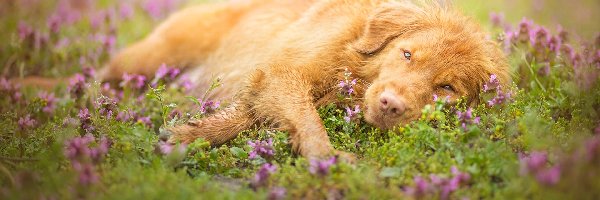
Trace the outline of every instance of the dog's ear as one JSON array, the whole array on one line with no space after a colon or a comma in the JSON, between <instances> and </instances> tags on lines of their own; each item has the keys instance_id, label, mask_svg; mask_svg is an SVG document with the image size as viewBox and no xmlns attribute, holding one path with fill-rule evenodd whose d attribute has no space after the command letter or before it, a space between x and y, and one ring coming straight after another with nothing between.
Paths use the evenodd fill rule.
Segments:
<instances>
[{"instance_id":1,"label":"dog's ear","mask_svg":"<svg viewBox=\"0 0 600 200\"><path fill-rule=\"evenodd\" d=\"M363 33L359 38L356 43L353 44L353 48L358 52L364 54L372 54L380 50L393 39L407 32L416 28L416 23L418 16L417 16L422 10L414 5L409 3L389 2L391 3L385 3L374 9L368 19Z\"/></svg>"}]
</instances>

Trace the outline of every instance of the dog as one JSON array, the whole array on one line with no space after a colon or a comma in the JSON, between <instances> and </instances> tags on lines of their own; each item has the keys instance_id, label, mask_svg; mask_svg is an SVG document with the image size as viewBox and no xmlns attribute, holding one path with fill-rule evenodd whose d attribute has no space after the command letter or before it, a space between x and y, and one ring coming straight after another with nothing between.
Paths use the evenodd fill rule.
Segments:
<instances>
[{"instance_id":1,"label":"dog","mask_svg":"<svg viewBox=\"0 0 600 200\"><path fill-rule=\"evenodd\" d=\"M434 3L417 4L405 1L363 0L292 0L288 1L266 0L241 0L191 7L174 13L145 38L119 52L99 74L99 80L119 79L123 73L152 75L162 63L187 69L197 87L207 89L213 77L220 77L224 86L216 89L212 98L230 98L232 102L230 106L210 116L170 128L170 143L189 143L202 137L213 145L220 145L236 137L240 132L260 123L268 123L289 132L293 151L307 158L321 158L333 155L353 156L333 149L323 124L316 110L318 106L338 101L339 89L337 85L350 73L350 79L358 80L353 94L355 99L362 100L365 121L384 130L418 119L422 107L433 102L433 96L447 97L451 103L464 96L471 103L477 103L482 86L494 73L503 85L510 80L506 58L497 43L490 40L476 23L451 8Z\"/></svg>"}]
</instances>

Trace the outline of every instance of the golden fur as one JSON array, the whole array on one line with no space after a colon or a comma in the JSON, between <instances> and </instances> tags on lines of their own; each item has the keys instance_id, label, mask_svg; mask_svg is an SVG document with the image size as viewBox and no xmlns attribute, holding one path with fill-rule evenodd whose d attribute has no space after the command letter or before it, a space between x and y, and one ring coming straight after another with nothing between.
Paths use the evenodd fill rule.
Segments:
<instances>
[{"instance_id":1,"label":"golden fur","mask_svg":"<svg viewBox=\"0 0 600 200\"><path fill-rule=\"evenodd\" d=\"M455 11L436 5L418 5L408 2L390 2L382 0L300 0L288 1L266 0L242 0L187 8L174 14L143 40L121 51L100 74L100 78L106 80L119 78L123 72L152 75L161 63L188 68L199 91L205 90L213 77L221 77L224 85L216 90L212 98L233 98L231 106L211 116L169 129L173 134L170 141L189 143L200 137L218 145L236 137L238 133L258 123L270 123L290 133L293 150L306 157L322 157L338 153L332 147L315 107L321 104L335 102L339 90L337 86L347 68L358 81L356 98L364 100L362 108L367 122L384 129L409 122L419 117L421 108L432 102L433 95L450 96L451 102L465 95L469 101L477 101L481 87L491 74L496 74L503 83L508 83L508 69L502 52L494 42L490 41L475 23ZM407 52L412 53L409 60L403 54Z\"/></svg>"}]
</instances>

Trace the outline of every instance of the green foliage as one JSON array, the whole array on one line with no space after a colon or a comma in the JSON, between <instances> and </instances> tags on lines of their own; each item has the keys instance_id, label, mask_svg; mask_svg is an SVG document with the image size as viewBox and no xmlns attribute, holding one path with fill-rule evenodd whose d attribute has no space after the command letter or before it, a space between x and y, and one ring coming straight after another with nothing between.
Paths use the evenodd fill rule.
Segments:
<instances>
[{"instance_id":1,"label":"green foliage","mask_svg":"<svg viewBox=\"0 0 600 200\"><path fill-rule=\"evenodd\" d=\"M201 138L188 145L167 146L172 150L166 153L163 141L166 128L193 118L202 118L200 111L210 92L221 84L217 78L201 97L190 96L181 89L165 81L146 89L124 87L122 97L89 80L83 96L76 98L62 85L55 89L56 103L40 97L37 88L24 88L13 91L0 90L0 111L0 199L39 199L43 198L76 199L266 199L275 187L284 187L288 199L323 199L327 198L366 199L389 199L413 197L406 191L418 184L414 177L453 177L452 167L469 174L471 178L450 194L450 198L492 199L526 198L531 199L563 198L574 199L595 197L600 189L598 160L582 157L592 139L600 119L600 81L592 80L593 85L582 88L581 71L576 71L564 55L545 61L535 57L533 48L527 44L514 44L509 55L511 65L515 73L511 101L493 107L486 103L497 95L485 92L477 105L469 105L464 100L450 106L440 100L423 108L421 117L413 123L388 130L380 130L367 124L360 116L347 122L345 105L326 105L317 109L335 149L354 153L359 159L357 164L338 163L332 166L326 177L310 173L311 161L293 154L287 132L262 127L242 132L237 138L221 146L212 146ZM80 65L101 67L111 54L109 50L96 51L107 43L84 39L94 33L118 34L117 47L129 44L145 35L156 22L138 6L134 7L135 14L128 20L115 20L114 24L104 23L95 29L87 19L65 26L55 34L42 25L54 1L44 1L35 8L43 12L35 13L11 4L14 12L0 12L2 47L0 55L0 66L7 66L3 73L14 76L39 75L60 77L82 71ZM70 141L89 134L95 138L108 137L112 144L103 159L94 164L93 172L99 176L98 181L91 184L80 184L81 175L66 152ZM521 173L520 157L537 151L549 152L548 166L564 163L559 183L544 186L533 174ZM48 44L58 44L61 38L71 38L74 42L64 46L43 45L39 48L19 38L17 29L20 16L29 16L28 23L39 25L41 33L49 35ZM253 149L247 141L264 140L273 139L273 158L249 158ZM262 188L249 186L264 163L271 163L278 167ZM119 100L112 114L103 114L94 102L103 95L108 98ZM85 131L79 112L83 108L89 108L92 131ZM480 121L465 123L456 113L470 110ZM99 2L99 9L117 5L116 0ZM546 62L550 63L550 74L538 74ZM21 123L27 114L36 122L30 126ZM132 112L140 115L127 120L118 114ZM349 106L357 99L340 97ZM57 107L49 113L43 110L52 103ZM18 90L23 93L18 101L13 98ZM589 73L598 73L591 63ZM174 111L186 111L175 118ZM441 198L436 194L429 194L433 198Z\"/></svg>"}]
</instances>

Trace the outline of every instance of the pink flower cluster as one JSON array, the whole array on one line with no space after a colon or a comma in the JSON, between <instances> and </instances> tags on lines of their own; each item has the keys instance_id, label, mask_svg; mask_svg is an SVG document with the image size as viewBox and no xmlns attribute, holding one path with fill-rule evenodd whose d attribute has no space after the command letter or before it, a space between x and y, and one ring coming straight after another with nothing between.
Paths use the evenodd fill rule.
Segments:
<instances>
[{"instance_id":1,"label":"pink flower cluster","mask_svg":"<svg viewBox=\"0 0 600 200\"><path fill-rule=\"evenodd\" d=\"M88 109L86 108L80 109L78 116L80 123L80 128L86 132L87 134L92 133L95 129L93 125L92 126L91 114L90 114Z\"/></svg>"},{"instance_id":2,"label":"pink flower cluster","mask_svg":"<svg viewBox=\"0 0 600 200\"><path fill-rule=\"evenodd\" d=\"M357 118L359 113L361 112L360 107L359 105L355 105L354 109L353 111L350 107L346 107L346 113L344 117L344 120L348 123L354 119L356 119Z\"/></svg>"},{"instance_id":3,"label":"pink flower cluster","mask_svg":"<svg viewBox=\"0 0 600 200\"><path fill-rule=\"evenodd\" d=\"M250 145L252 149L249 156L249 159L254 159L259 156L267 160L267 163L262 164L258 171L255 173L254 177L250 181L250 186L255 190L261 187L267 187L271 175L276 172L277 166L271 163L273 157L276 151L273 148L273 142L271 137L266 141L262 141L258 140L254 142L248 140L248 145ZM268 199L284 199L286 194L286 188L274 186L269 188L269 192Z\"/></svg>"},{"instance_id":4,"label":"pink flower cluster","mask_svg":"<svg viewBox=\"0 0 600 200\"><path fill-rule=\"evenodd\" d=\"M480 117L473 117L472 112L472 108L468 108L465 112L458 111L456 112L458 120L461 125L462 129L466 131L467 129L467 125L475 124L479 124L480 122Z\"/></svg>"},{"instance_id":5,"label":"pink flower cluster","mask_svg":"<svg viewBox=\"0 0 600 200\"><path fill-rule=\"evenodd\" d=\"M19 129L22 130L26 130L28 128L34 127L37 123L37 121L36 120L31 118L29 114L24 117L19 118L18 123Z\"/></svg>"},{"instance_id":6,"label":"pink flower cluster","mask_svg":"<svg viewBox=\"0 0 600 200\"><path fill-rule=\"evenodd\" d=\"M130 109L119 112L116 117L117 120L123 122L127 122L140 123L148 127L152 127L154 125L153 124L149 116L143 116L143 110L139 112L135 111L131 109Z\"/></svg>"},{"instance_id":7,"label":"pink flower cluster","mask_svg":"<svg viewBox=\"0 0 600 200\"><path fill-rule=\"evenodd\" d=\"M264 163L256 173L250 184L251 184L252 187L256 189L257 188L266 186L268 182L268 180L271 174L275 173L278 167L270 163Z\"/></svg>"},{"instance_id":8,"label":"pink flower cluster","mask_svg":"<svg viewBox=\"0 0 600 200\"><path fill-rule=\"evenodd\" d=\"M406 187L405 190L406 193L416 198L422 198L430 195L434 195L438 194L440 199L449 199L451 193L455 191L462 185L466 184L470 179L470 175L466 173L459 171L454 165L451 169L452 177L448 178L444 178L434 174L431 174L428 181L420 176L414 178L415 185L410 187Z\"/></svg>"},{"instance_id":9,"label":"pink flower cluster","mask_svg":"<svg viewBox=\"0 0 600 200\"><path fill-rule=\"evenodd\" d=\"M338 85L342 93L343 94L349 96L353 94L355 92L354 87L357 83L357 79L352 79L354 80L342 80Z\"/></svg>"},{"instance_id":10,"label":"pink flower cluster","mask_svg":"<svg viewBox=\"0 0 600 200\"><path fill-rule=\"evenodd\" d=\"M97 142L96 139L92 134L88 134L82 137L76 137L66 141L65 146L64 153L66 158L70 160L72 168L78 173L79 182L83 185L89 185L98 181L99 177L95 170L95 166L100 163L107 153L111 145L111 143L109 139L105 137L100 138ZM95 147L91 146L92 142L96 143Z\"/></svg>"},{"instance_id":11,"label":"pink flower cluster","mask_svg":"<svg viewBox=\"0 0 600 200\"><path fill-rule=\"evenodd\" d=\"M168 155L175 152L178 153L182 154L186 152L187 146L188 145L182 144L176 145L163 141L159 141L157 148L158 153L159 153L163 155Z\"/></svg>"},{"instance_id":12,"label":"pink flower cluster","mask_svg":"<svg viewBox=\"0 0 600 200\"><path fill-rule=\"evenodd\" d=\"M329 159L325 160L311 159L310 161L309 172L312 174L322 178L326 177L329 174L331 166L332 166L338 163L337 157L334 156Z\"/></svg>"},{"instance_id":13,"label":"pink flower cluster","mask_svg":"<svg viewBox=\"0 0 600 200\"><path fill-rule=\"evenodd\" d=\"M55 96L54 93L49 93L45 91L42 91L38 93L38 98L43 101L41 102L45 105L44 106L42 109L43 112L49 114L53 113L56 108L57 101L58 101Z\"/></svg>"},{"instance_id":14,"label":"pink flower cluster","mask_svg":"<svg viewBox=\"0 0 600 200\"><path fill-rule=\"evenodd\" d=\"M520 171L521 175L532 175L539 184L546 186L555 186L560 182L562 177L576 177L577 182L585 185L598 181L594 176L591 177L587 174L594 174L600 166L600 135L596 134L587 139L582 146L577 148L570 154L565 154L559 158L557 160L553 165L550 165L547 152L541 151L532 151L529 155L519 154L520 166ZM567 178L566 181L573 180L573 178ZM581 173L583 169L587 173Z\"/></svg>"},{"instance_id":15,"label":"pink flower cluster","mask_svg":"<svg viewBox=\"0 0 600 200\"><path fill-rule=\"evenodd\" d=\"M252 159L258 158L256 157L259 156L265 159L269 160L274 157L275 152L273 148L273 141L270 137L267 141L263 141L257 140L253 142L252 141L248 141L248 145L252 148L252 150L249 154L249 158Z\"/></svg>"},{"instance_id":16,"label":"pink flower cluster","mask_svg":"<svg viewBox=\"0 0 600 200\"><path fill-rule=\"evenodd\" d=\"M209 114L215 112L220 106L220 102L218 101L206 100L208 101L203 101L200 99L197 100L200 102L201 102L200 111L200 113L205 114Z\"/></svg>"},{"instance_id":17,"label":"pink flower cluster","mask_svg":"<svg viewBox=\"0 0 600 200\"><path fill-rule=\"evenodd\" d=\"M10 81L3 77L0 77L0 93L3 97L7 97L10 99L11 103L21 103L22 95L20 91L20 85L11 83Z\"/></svg>"},{"instance_id":18,"label":"pink flower cluster","mask_svg":"<svg viewBox=\"0 0 600 200\"><path fill-rule=\"evenodd\" d=\"M141 89L145 86L147 78L143 75L132 74L124 73L122 76L122 80L119 85L121 88L130 87L136 89Z\"/></svg>"},{"instance_id":19,"label":"pink flower cluster","mask_svg":"<svg viewBox=\"0 0 600 200\"><path fill-rule=\"evenodd\" d=\"M106 117L107 118L112 118L117 112L117 105L116 101L110 98L105 96L102 96L98 98L95 103L95 107L99 110L99 114Z\"/></svg>"},{"instance_id":20,"label":"pink flower cluster","mask_svg":"<svg viewBox=\"0 0 600 200\"><path fill-rule=\"evenodd\" d=\"M503 40L506 51L508 52L512 51L514 47L525 47L525 50L529 50L526 55L529 62L535 61L539 66L537 73L542 76L546 76L552 73L551 66L566 65L572 66L575 73L574 79L580 87L586 90L595 84L600 74L600 45L583 42L581 45L580 51L576 51L574 47L569 44L569 33L559 26L557 29L557 34L553 34L545 27L534 24L532 21L525 18L519 23L518 27L514 28L509 24L505 22L501 14L492 13L490 16L493 24L504 29L504 37L500 40ZM600 35L598 35L595 41L600 41Z\"/></svg>"},{"instance_id":21,"label":"pink flower cluster","mask_svg":"<svg viewBox=\"0 0 600 200\"><path fill-rule=\"evenodd\" d=\"M528 155L519 155L520 165L520 173L523 175L529 174L533 174L539 182L545 185L555 185L560 179L561 172L561 168L558 164L551 167L547 167L548 160L548 156L546 152L541 152L537 151L531 153Z\"/></svg>"},{"instance_id":22,"label":"pink flower cluster","mask_svg":"<svg viewBox=\"0 0 600 200\"><path fill-rule=\"evenodd\" d=\"M181 72L180 69L174 67L170 67L165 64L162 64L158 69L155 74L154 78L151 83L151 85L155 88L159 81L170 82L174 81Z\"/></svg>"},{"instance_id":23,"label":"pink flower cluster","mask_svg":"<svg viewBox=\"0 0 600 200\"><path fill-rule=\"evenodd\" d=\"M72 97L77 99L80 98L84 95L85 91L89 86L88 82L87 84L87 79L81 74L75 74L69 81L68 90Z\"/></svg>"},{"instance_id":24,"label":"pink flower cluster","mask_svg":"<svg viewBox=\"0 0 600 200\"><path fill-rule=\"evenodd\" d=\"M488 101L488 106L493 107L491 106L501 105L511 100L512 93L510 91L504 92L502 87L500 83L495 74L492 74L489 81L483 85L483 90L484 92L488 92L494 90L496 91L496 96L492 99Z\"/></svg>"},{"instance_id":25,"label":"pink flower cluster","mask_svg":"<svg viewBox=\"0 0 600 200\"><path fill-rule=\"evenodd\" d=\"M158 20L166 16L167 13L172 11L176 9L177 7L181 2L181 0L146 0L144 1L142 6L146 13L150 15L153 19Z\"/></svg>"}]
</instances>

